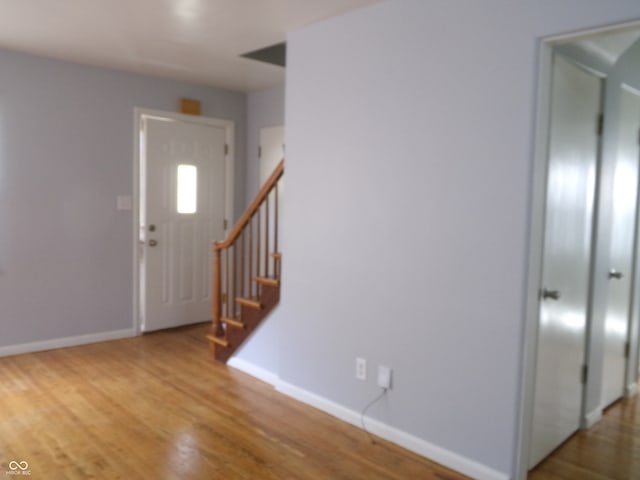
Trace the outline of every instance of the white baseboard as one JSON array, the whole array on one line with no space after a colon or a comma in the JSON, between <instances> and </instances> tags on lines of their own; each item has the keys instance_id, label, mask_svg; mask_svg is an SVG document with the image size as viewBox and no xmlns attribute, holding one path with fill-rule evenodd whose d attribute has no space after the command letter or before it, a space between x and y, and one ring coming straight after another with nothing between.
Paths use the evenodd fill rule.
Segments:
<instances>
[{"instance_id":1,"label":"white baseboard","mask_svg":"<svg viewBox=\"0 0 640 480\"><path fill-rule=\"evenodd\" d=\"M278 375L272 372L254 364L241 358L233 357L228 360L227 365L244 372L269 384L275 387L279 381Z\"/></svg>"},{"instance_id":2,"label":"white baseboard","mask_svg":"<svg viewBox=\"0 0 640 480\"><path fill-rule=\"evenodd\" d=\"M633 382L625 387L625 398L629 398L633 397L638 394L638 386L637 382Z\"/></svg>"},{"instance_id":3,"label":"white baseboard","mask_svg":"<svg viewBox=\"0 0 640 480\"><path fill-rule=\"evenodd\" d=\"M584 418L582 424L583 422L582 429L589 429L599 421L602 419L603 412L602 408L599 407L594 410L586 414Z\"/></svg>"},{"instance_id":4,"label":"white baseboard","mask_svg":"<svg viewBox=\"0 0 640 480\"><path fill-rule=\"evenodd\" d=\"M376 435L438 463L478 480L509 480L508 475L438 446L369 417L366 421L368 430ZM288 396L319 409L342 420L361 428L359 413L329 400L288 383L281 381L276 384L277 390Z\"/></svg>"},{"instance_id":5,"label":"white baseboard","mask_svg":"<svg viewBox=\"0 0 640 480\"><path fill-rule=\"evenodd\" d=\"M0 357L34 352L82 345L117 339L134 337L136 334L135 328L126 329L99 333L60 338L36 342L25 343L23 344L0 347Z\"/></svg>"}]
</instances>

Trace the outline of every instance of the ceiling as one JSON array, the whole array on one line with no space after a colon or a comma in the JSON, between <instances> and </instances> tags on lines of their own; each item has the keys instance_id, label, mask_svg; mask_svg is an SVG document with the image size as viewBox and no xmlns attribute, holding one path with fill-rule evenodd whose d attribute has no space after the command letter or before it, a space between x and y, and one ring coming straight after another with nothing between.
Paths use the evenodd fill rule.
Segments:
<instances>
[{"instance_id":1,"label":"ceiling","mask_svg":"<svg viewBox=\"0 0 640 480\"><path fill-rule=\"evenodd\" d=\"M58 59L247 92L284 83L284 68L244 58L239 55L286 40L286 34L321 20L377 3L382 0L58 0L0 0L0 48L30 53Z\"/></svg>"}]
</instances>

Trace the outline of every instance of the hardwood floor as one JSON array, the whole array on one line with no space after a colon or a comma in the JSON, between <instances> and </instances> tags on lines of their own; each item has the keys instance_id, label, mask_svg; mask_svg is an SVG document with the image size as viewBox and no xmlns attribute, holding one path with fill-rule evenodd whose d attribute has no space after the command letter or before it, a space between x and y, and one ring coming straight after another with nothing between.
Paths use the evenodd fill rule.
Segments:
<instances>
[{"instance_id":1,"label":"hardwood floor","mask_svg":"<svg viewBox=\"0 0 640 480\"><path fill-rule=\"evenodd\" d=\"M529 473L528 480L623 480L640 479L640 395L633 398L619 401L606 411L602 420L589 430L578 432L560 447L549 457Z\"/></svg>"},{"instance_id":2,"label":"hardwood floor","mask_svg":"<svg viewBox=\"0 0 640 480\"><path fill-rule=\"evenodd\" d=\"M134 338L0 359L0 477L19 478L8 474L21 471L15 462L27 462L33 479L176 479L327 480L424 479L457 480L465 477L382 440L373 445L363 431L278 393L271 387L247 375L211 361L204 336L207 324Z\"/></svg>"}]
</instances>

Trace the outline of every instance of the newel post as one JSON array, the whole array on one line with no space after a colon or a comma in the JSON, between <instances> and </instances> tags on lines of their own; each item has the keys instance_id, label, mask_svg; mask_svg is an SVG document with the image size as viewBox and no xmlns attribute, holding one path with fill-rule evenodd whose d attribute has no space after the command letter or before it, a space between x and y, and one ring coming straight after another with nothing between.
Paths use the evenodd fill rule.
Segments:
<instances>
[{"instance_id":1,"label":"newel post","mask_svg":"<svg viewBox=\"0 0 640 480\"><path fill-rule=\"evenodd\" d=\"M213 282L212 318L212 331L215 336L224 336L224 333L221 322L221 251L214 242Z\"/></svg>"}]
</instances>

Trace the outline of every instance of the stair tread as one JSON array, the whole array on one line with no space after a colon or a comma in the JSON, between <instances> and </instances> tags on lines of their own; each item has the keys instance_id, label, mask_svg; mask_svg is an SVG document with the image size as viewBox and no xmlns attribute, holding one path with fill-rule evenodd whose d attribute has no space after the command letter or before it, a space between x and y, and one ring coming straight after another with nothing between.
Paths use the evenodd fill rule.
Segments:
<instances>
[{"instance_id":1,"label":"stair tread","mask_svg":"<svg viewBox=\"0 0 640 480\"><path fill-rule=\"evenodd\" d=\"M229 342L223 337L219 337L213 334L208 334L206 338L213 342L224 347L228 347L229 346Z\"/></svg>"},{"instance_id":2,"label":"stair tread","mask_svg":"<svg viewBox=\"0 0 640 480\"><path fill-rule=\"evenodd\" d=\"M250 298L236 297L235 300L238 303L245 306L259 310L263 309L263 305L257 300L251 299Z\"/></svg>"},{"instance_id":3,"label":"stair tread","mask_svg":"<svg viewBox=\"0 0 640 480\"><path fill-rule=\"evenodd\" d=\"M221 321L228 325L238 328L242 328L242 329L246 328L246 326L242 321L235 318L221 318Z\"/></svg>"},{"instance_id":4,"label":"stair tread","mask_svg":"<svg viewBox=\"0 0 640 480\"><path fill-rule=\"evenodd\" d=\"M278 278L272 277L253 277L252 280L264 285L267 285L277 287L281 284Z\"/></svg>"}]
</instances>

